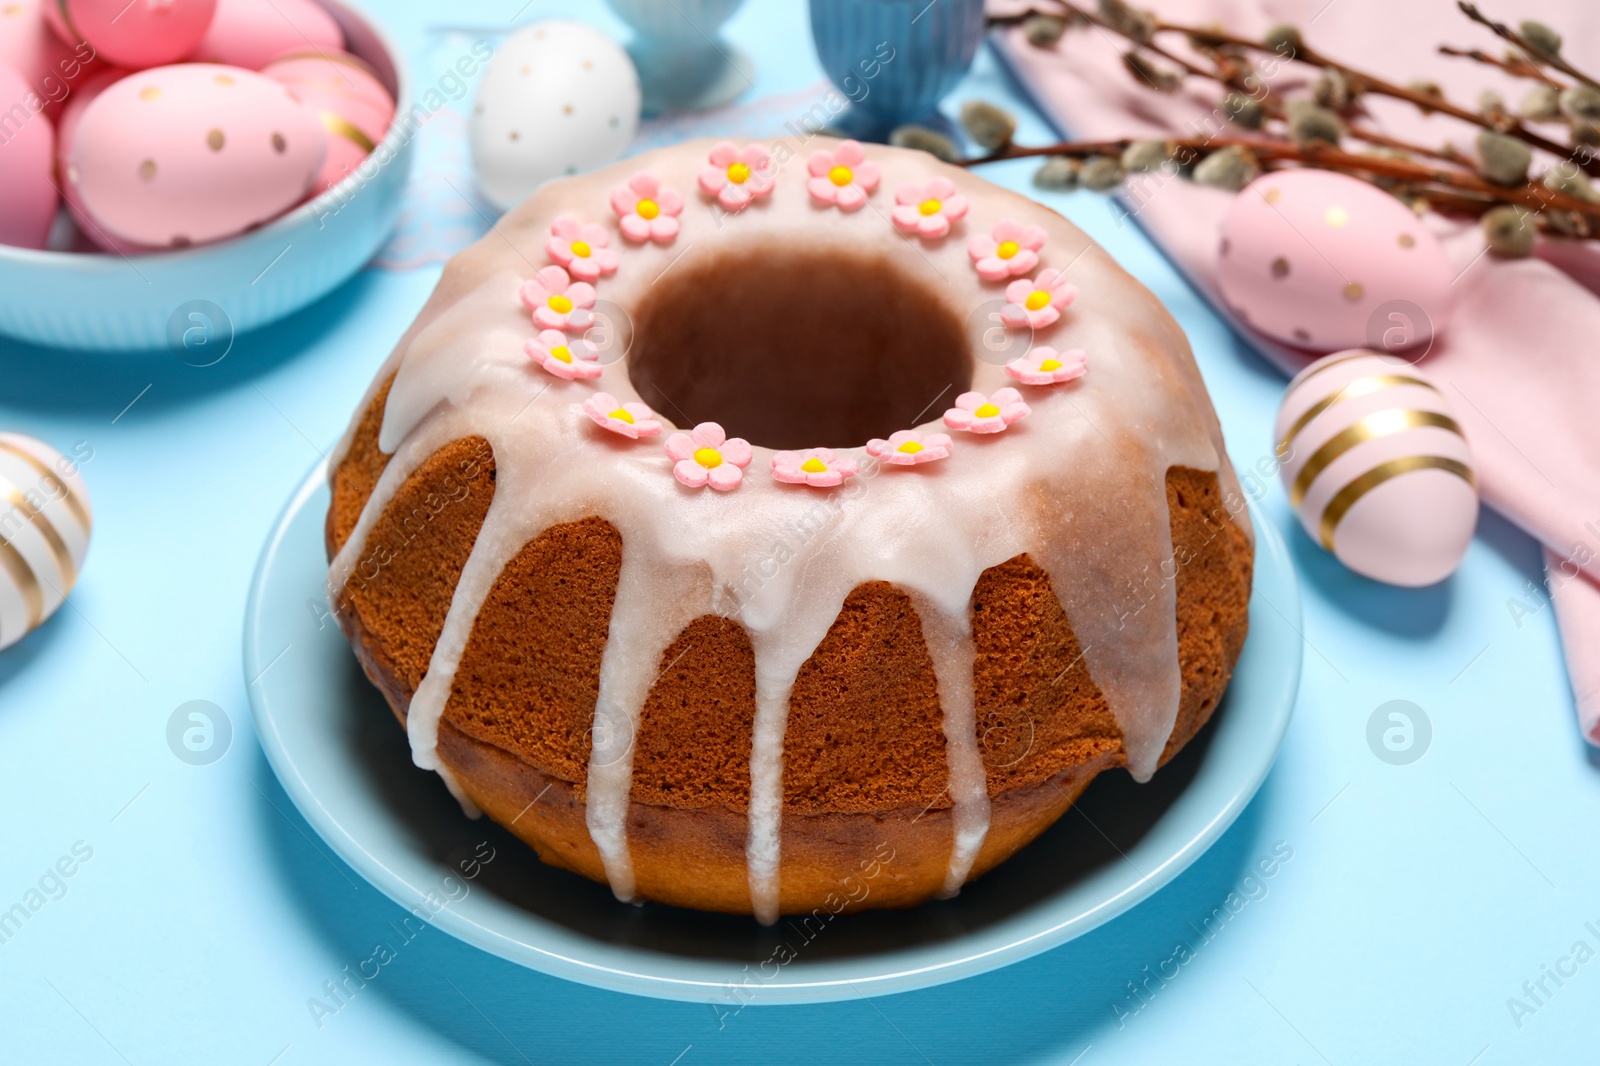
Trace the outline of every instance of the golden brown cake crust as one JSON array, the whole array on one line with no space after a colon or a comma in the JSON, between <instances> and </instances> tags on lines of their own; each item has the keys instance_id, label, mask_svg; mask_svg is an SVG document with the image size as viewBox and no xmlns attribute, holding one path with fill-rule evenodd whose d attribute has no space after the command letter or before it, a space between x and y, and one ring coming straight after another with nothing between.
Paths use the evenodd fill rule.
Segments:
<instances>
[{"instance_id":1,"label":"golden brown cake crust","mask_svg":"<svg viewBox=\"0 0 1600 1066\"><path fill-rule=\"evenodd\" d=\"M948 870L954 830L938 692L917 612L906 594L882 581L858 585L794 685L784 746L780 900L783 912L911 905L937 894ZM583 798L600 664L621 563L622 539L607 522L593 518L550 527L506 565L476 620L440 726L439 754L473 801L553 863L603 882L601 858L586 828ZM746 913L751 909L745 854L755 682L751 643L738 623L709 614L692 622L665 653L638 722L627 828L639 896L688 907ZM1117 723L1084 664L1080 646L1044 571L1023 554L984 572L972 595L978 740L992 803L990 828L973 868L974 877L994 867L1048 827L1100 771L1126 763ZM452 593L494 494L494 457L480 437L439 448L400 487L370 532L337 614L365 669L402 721L440 632ZM1246 635L1252 547L1225 509L1216 474L1174 466L1165 484L1172 528L1182 689L1178 716L1163 763L1204 726L1220 699ZM377 389L333 478L334 498L326 526L329 558L348 537L385 464L377 439L388 382ZM849 886L874 860L882 865L861 899Z\"/></svg>"}]
</instances>

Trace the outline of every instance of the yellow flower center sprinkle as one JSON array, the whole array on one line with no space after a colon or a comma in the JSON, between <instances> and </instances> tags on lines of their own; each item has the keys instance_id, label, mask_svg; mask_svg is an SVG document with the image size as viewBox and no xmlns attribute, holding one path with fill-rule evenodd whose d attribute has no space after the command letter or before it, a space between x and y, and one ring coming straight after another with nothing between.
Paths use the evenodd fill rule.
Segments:
<instances>
[{"instance_id":1,"label":"yellow flower center sprinkle","mask_svg":"<svg viewBox=\"0 0 1600 1066\"><path fill-rule=\"evenodd\" d=\"M915 454L924 450L924 446L920 443L913 440L902 442L895 451L907 454Z\"/></svg>"},{"instance_id":2,"label":"yellow flower center sprinkle","mask_svg":"<svg viewBox=\"0 0 1600 1066\"><path fill-rule=\"evenodd\" d=\"M659 204L647 198L639 201L636 207L636 211L639 216L647 220L652 220L659 216L660 210Z\"/></svg>"},{"instance_id":3,"label":"yellow flower center sprinkle","mask_svg":"<svg viewBox=\"0 0 1600 1066\"><path fill-rule=\"evenodd\" d=\"M694 451L693 458L698 464L708 469L720 466L723 460L718 450L708 447L704 447Z\"/></svg>"},{"instance_id":4,"label":"yellow flower center sprinkle","mask_svg":"<svg viewBox=\"0 0 1600 1066\"><path fill-rule=\"evenodd\" d=\"M729 180L737 184L742 184L746 182L750 175L750 169L748 165L741 163L733 163L727 169L727 175Z\"/></svg>"},{"instance_id":5,"label":"yellow flower center sprinkle","mask_svg":"<svg viewBox=\"0 0 1600 1066\"><path fill-rule=\"evenodd\" d=\"M822 461L815 457L810 457L800 467L801 470L808 473L822 473L827 471L827 467Z\"/></svg>"},{"instance_id":6,"label":"yellow flower center sprinkle","mask_svg":"<svg viewBox=\"0 0 1600 1066\"><path fill-rule=\"evenodd\" d=\"M565 314L573 310L573 302L568 298L560 294L550 295L547 301L548 307L558 313Z\"/></svg>"},{"instance_id":7,"label":"yellow flower center sprinkle","mask_svg":"<svg viewBox=\"0 0 1600 1066\"><path fill-rule=\"evenodd\" d=\"M573 241L570 246L574 255L580 257L589 257L592 251L589 245L583 241Z\"/></svg>"},{"instance_id":8,"label":"yellow flower center sprinkle","mask_svg":"<svg viewBox=\"0 0 1600 1066\"><path fill-rule=\"evenodd\" d=\"M1035 290L1026 297L1024 304L1027 310L1036 311L1043 309L1050 303L1050 294L1043 290Z\"/></svg>"},{"instance_id":9,"label":"yellow flower center sprinkle","mask_svg":"<svg viewBox=\"0 0 1600 1066\"><path fill-rule=\"evenodd\" d=\"M974 415L981 418L987 418L996 416L1000 414L1000 409L995 405L991 403L985 403L974 410Z\"/></svg>"},{"instance_id":10,"label":"yellow flower center sprinkle","mask_svg":"<svg viewBox=\"0 0 1600 1066\"><path fill-rule=\"evenodd\" d=\"M930 216L938 213L942 209L942 204L939 200L930 198L921 202L918 208L920 214L924 216Z\"/></svg>"},{"instance_id":11,"label":"yellow flower center sprinkle","mask_svg":"<svg viewBox=\"0 0 1600 1066\"><path fill-rule=\"evenodd\" d=\"M550 349L550 356L564 363L573 363L573 356L568 347L564 345L559 345Z\"/></svg>"},{"instance_id":12,"label":"yellow flower center sprinkle","mask_svg":"<svg viewBox=\"0 0 1600 1066\"><path fill-rule=\"evenodd\" d=\"M836 186L842 187L849 184L853 179L853 174L850 168L843 166L835 166L828 173L829 180Z\"/></svg>"},{"instance_id":13,"label":"yellow flower center sprinkle","mask_svg":"<svg viewBox=\"0 0 1600 1066\"><path fill-rule=\"evenodd\" d=\"M634 424L636 419L624 408L619 408L610 412L608 417L630 424Z\"/></svg>"},{"instance_id":14,"label":"yellow flower center sprinkle","mask_svg":"<svg viewBox=\"0 0 1600 1066\"><path fill-rule=\"evenodd\" d=\"M1039 369L1045 372L1051 372L1061 368L1062 363L1054 359L1046 359L1041 362Z\"/></svg>"},{"instance_id":15,"label":"yellow flower center sprinkle","mask_svg":"<svg viewBox=\"0 0 1600 1066\"><path fill-rule=\"evenodd\" d=\"M1008 260L1016 255L1020 249L1018 243L1014 241L1005 241L998 245L996 255L1003 260Z\"/></svg>"}]
</instances>

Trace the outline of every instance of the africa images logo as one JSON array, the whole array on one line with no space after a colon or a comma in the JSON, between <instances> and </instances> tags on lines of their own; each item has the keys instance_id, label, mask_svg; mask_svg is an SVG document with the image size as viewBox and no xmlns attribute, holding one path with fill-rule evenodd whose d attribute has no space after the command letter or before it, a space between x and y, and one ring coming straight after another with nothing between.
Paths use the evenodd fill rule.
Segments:
<instances>
[{"instance_id":1,"label":"africa images logo","mask_svg":"<svg viewBox=\"0 0 1600 1066\"><path fill-rule=\"evenodd\" d=\"M1178 941L1171 953L1152 965L1144 965L1139 974L1125 984L1126 994L1109 1004L1119 1029L1151 1003L1156 994L1179 976L1207 945L1214 941L1249 904L1263 901L1269 893L1269 883L1295 855L1294 848L1281 839L1272 845L1271 852L1257 860L1217 907L1201 919L1199 925L1189 924L1196 937Z\"/></svg>"},{"instance_id":2,"label":"africa images logo","mask_svg":"<svg viewBox=\"0 0 1600 1066\"><path fill-rule=\"evenodd\" d=\"M1580 938L1574 942L1566 953L1547 964L1541 962L1538 977L1524 981L1520 989L1521 995L1508 997L1506 1005L1510 1018L1518 1030L1522 1029L1527 1020L1546 1007L1567 983L1579 975L1582 967L1596 956L1596 949L1587 938ZM1600 925L1595 921L1587 921L1583 927L1586 934L1600 944Z\"/></svg>"}]
</instances>

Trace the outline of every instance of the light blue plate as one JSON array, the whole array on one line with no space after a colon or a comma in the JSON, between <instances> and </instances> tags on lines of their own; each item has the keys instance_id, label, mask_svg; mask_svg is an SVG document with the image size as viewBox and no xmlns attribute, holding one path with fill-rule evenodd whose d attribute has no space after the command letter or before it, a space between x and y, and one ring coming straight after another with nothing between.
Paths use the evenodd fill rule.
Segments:
<instances>
[{"instance_id":1,"label":"light blue plate","mask_svg":"<svg viewBox=\"0 0 1600 1066\"><path fill-rule=\"evenodd\" d=\"M1066 816L1023 851L952 900L834 919L827 928L805 934L788 921L766 929L747 918L617 902L605 887L540 863L531 850L488 820L468 821L434 775L412 766L406 739L378 692L367 682L324 603L323 525L329 495L320 465L290 500L264 547L252 585L244 629L244 669L258 734L277 776L306 819L339 855L390 898L466 942L536 970L603 988L642 995L715 1004L823 1002L913 990L974 975L1021 960L1084 934L1140 902L1177 876L1222 834L1252 798L1273 762L1294 705L1302 656L1299 593L1287 550L1271 526L1256 520L1257 551L1249 637L1225 700L1207 729L1146 786L1117 771L1096 780L1079 805L1085 817ZM792 961L777 966L784 941L797 950ZM473 852L493 859L473 867Z\"/></svg>"}]
</instances>

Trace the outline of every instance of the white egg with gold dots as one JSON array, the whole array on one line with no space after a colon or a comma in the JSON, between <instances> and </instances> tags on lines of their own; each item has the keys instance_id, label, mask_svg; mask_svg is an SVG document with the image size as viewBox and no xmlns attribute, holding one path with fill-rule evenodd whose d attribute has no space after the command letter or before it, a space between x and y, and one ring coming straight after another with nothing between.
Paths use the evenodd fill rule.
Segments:
<instances>
[{"instance_id":1,"label":"white egg with gold dots","mask_svg":"<svg viewBox=\"0 0 1600 1066\"><path fill-rule=\"evenodd\" d=\"M469 142L479 187L487 200L502 210L511 208L549 179L583 172L622 158L633 140L640 117L641 96L637 73L626 51L599 30L572 20L552 19L529 24L508 36L491 59L477 90L469 126Z\"/></svg>"},{"instance_id":2,"label":"white egg with gold dots","mask_svg":"<svg viewBox=\"0 0 1600 1066\"><path fill-rule=\"evenodd\" d=\"M1309 536L1355 572L1390 584L1413 587L1437 583L1458 568L1475 530L1479 501L1473 459L1466 435L1443 391L1417 366L1397 358L1362 349L1332 354L1308 366L1290 382L1278 413L1274 434L1282 477L1292 504Z\"/></svg>"},{"instance_id":3,"label":"white egg with gold dots","mask_svg":"<svg viewBox=\"0 0 1600 1066\"><path fill-rule=\"evenodd\" d=\"M92 526L90 496L80 473L87 445L76 446L68 456L39 441L19 434L0 433L0 650L14 644L58 611L76 582L87 556Z\"/></svg>"}]
</instances>

